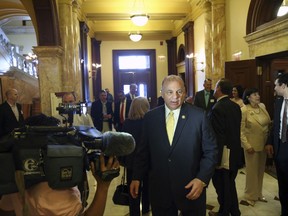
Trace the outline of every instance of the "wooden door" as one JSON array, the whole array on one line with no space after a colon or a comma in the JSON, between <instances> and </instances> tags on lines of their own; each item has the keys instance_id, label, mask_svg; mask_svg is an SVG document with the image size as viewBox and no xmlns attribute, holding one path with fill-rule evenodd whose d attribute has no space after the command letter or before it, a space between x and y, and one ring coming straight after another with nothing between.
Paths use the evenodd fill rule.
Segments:
<instances>
[{"instance_id":1,"label":"wooden door","mask_svg":"<svg viewBox=\"0 0 288 216\"><path fill-rule=\"evenodd\" d=\"M155 107L157 103L156 84L156 55L155 50L113 50L113 65L114 87L114 96L121 90L125 90L122 88L133 83L137 84L138 88L139 93L139 88L143 88L144 92L144 96L149 100L151 108ZM142 56L149 56L150 64L148 68L142 69L120 69L118 60L119 56Z\"/></svg>"},{"instance_id":2,"label":"wooden door","mask_svg":"<svg viewBox=\"0 0 288 216\"><path fill-rule=\"evenodd\" d=\"M275 99L274 84L275 80L279 73L288 73L288 52L282 52L284 53L280 53L266 56L258 57L257 59L257 63L259 70L262 73L259 73L260 83L260 88L259 86L260 92L261 100L266 106L266 108L269 113L271 118L273 119L274 97Z\"/></svg>"},{"instance_id":3,"label":"wooden door","mask_svg":"<svg viewBox=\"0 0 288 216\"><path fill-rule=\"evenodd\" d=\"M244 89L250 87L248 88L254 87L259 88L259 79L257 76L256 61L253 59L249 60L235 61L225 62L225 78L229 79L233 84L234 85L241 85Z\"/></svg>"}]
</instances>

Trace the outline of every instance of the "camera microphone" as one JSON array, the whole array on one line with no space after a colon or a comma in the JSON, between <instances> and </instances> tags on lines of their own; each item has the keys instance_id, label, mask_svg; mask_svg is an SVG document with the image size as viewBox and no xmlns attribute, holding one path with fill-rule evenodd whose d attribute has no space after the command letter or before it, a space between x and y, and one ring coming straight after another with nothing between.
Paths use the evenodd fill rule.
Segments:
<instances>
[{"instance_id":1,"label":"camera microphone","mask_svg":"<svg viewBox=\"0 0 288 216\"><path fill-rule=\"evenodd\" d=\"M84 141L84 145L89 149L101 149L104 154L108 156L123 156L128 155L134 151L135 147L135 141L132 135L128 133L123 132L119 132L107 131L101 137L97 138L92 141Z\"/></svg>"}]
</instances>

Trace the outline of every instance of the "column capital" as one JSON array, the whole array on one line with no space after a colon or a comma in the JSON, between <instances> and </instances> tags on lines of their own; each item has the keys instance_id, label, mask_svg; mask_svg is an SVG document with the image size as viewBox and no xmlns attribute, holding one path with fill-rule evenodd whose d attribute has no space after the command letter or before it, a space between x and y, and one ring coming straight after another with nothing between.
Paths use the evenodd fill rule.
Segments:
<instances>
[{"instance_id":1,"label":"column capital","mask_svg":"<svg viewBox=\"0 0 288 216\"><path fill-rule=\"evenodd\" d=\"M33 52L36 54L38 58L45 57L62 57L63 52L63 48L60 46L34 46L33 48Z\"/></svg>"}]
</instances>

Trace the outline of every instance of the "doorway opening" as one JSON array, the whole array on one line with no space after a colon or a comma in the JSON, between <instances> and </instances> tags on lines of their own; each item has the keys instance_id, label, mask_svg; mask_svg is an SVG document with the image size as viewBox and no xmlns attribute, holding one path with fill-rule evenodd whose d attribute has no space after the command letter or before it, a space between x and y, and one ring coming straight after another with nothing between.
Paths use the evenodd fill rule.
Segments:
<instances>
[{"instance_id":1,"label":"doorway opening","mask_svg":"<svg viewBox=\"0 0 288 216\"><path fill-rule=\"evenodd\" d=\"M138 96L142 96L147 98L150 103L151 108L155 106L157 101L156 94L156 65L155 50L113 50L113 65L114 87L114 96L120 91L124 91L125 94L129 92L130 84L135 83L138 87Z\"/></svg>"}]
</instances>

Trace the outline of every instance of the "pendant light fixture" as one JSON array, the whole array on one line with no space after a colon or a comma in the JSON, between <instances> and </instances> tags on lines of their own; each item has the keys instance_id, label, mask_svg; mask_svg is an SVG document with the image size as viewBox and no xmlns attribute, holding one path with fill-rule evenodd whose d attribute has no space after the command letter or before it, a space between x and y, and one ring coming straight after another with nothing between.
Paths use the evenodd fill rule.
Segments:
<instances>
[{"instance_id":1,"label":"pendant light fixture","mask_svg":"<svg viewBox=\"0 0 288 216\"><path fill-rule=\"evenodd\" d=\"M138 26L142 26L146 25L150 17L148 15L145 11L146 11L146 9L144 4L144 0L134 0L133 4L130 18L134 25Z\"/></svg>"},{"instance_id":2,"label":"pendant light fixture","mask_svg":"<svg viewBox=\"0 0 288 216\"><path fill-rule=\"evenodd\" d=\"M149 19L149 16L146 14L135 14L130 17L130 18L134 25L135 24L137 26L142 26L146 25Z\"/></svg>"},{"instance_id":3,"label":"pendant light fixture","mask_svg":"<svg viewBox=\"0 0 288 216\"><path fill-rule=\"evenodd\" d=\"M129 37L131 41L136 42L140 41L142 38L142 34L138 32L134 33L129 33Z\"/></svg>"}]
</instances>

